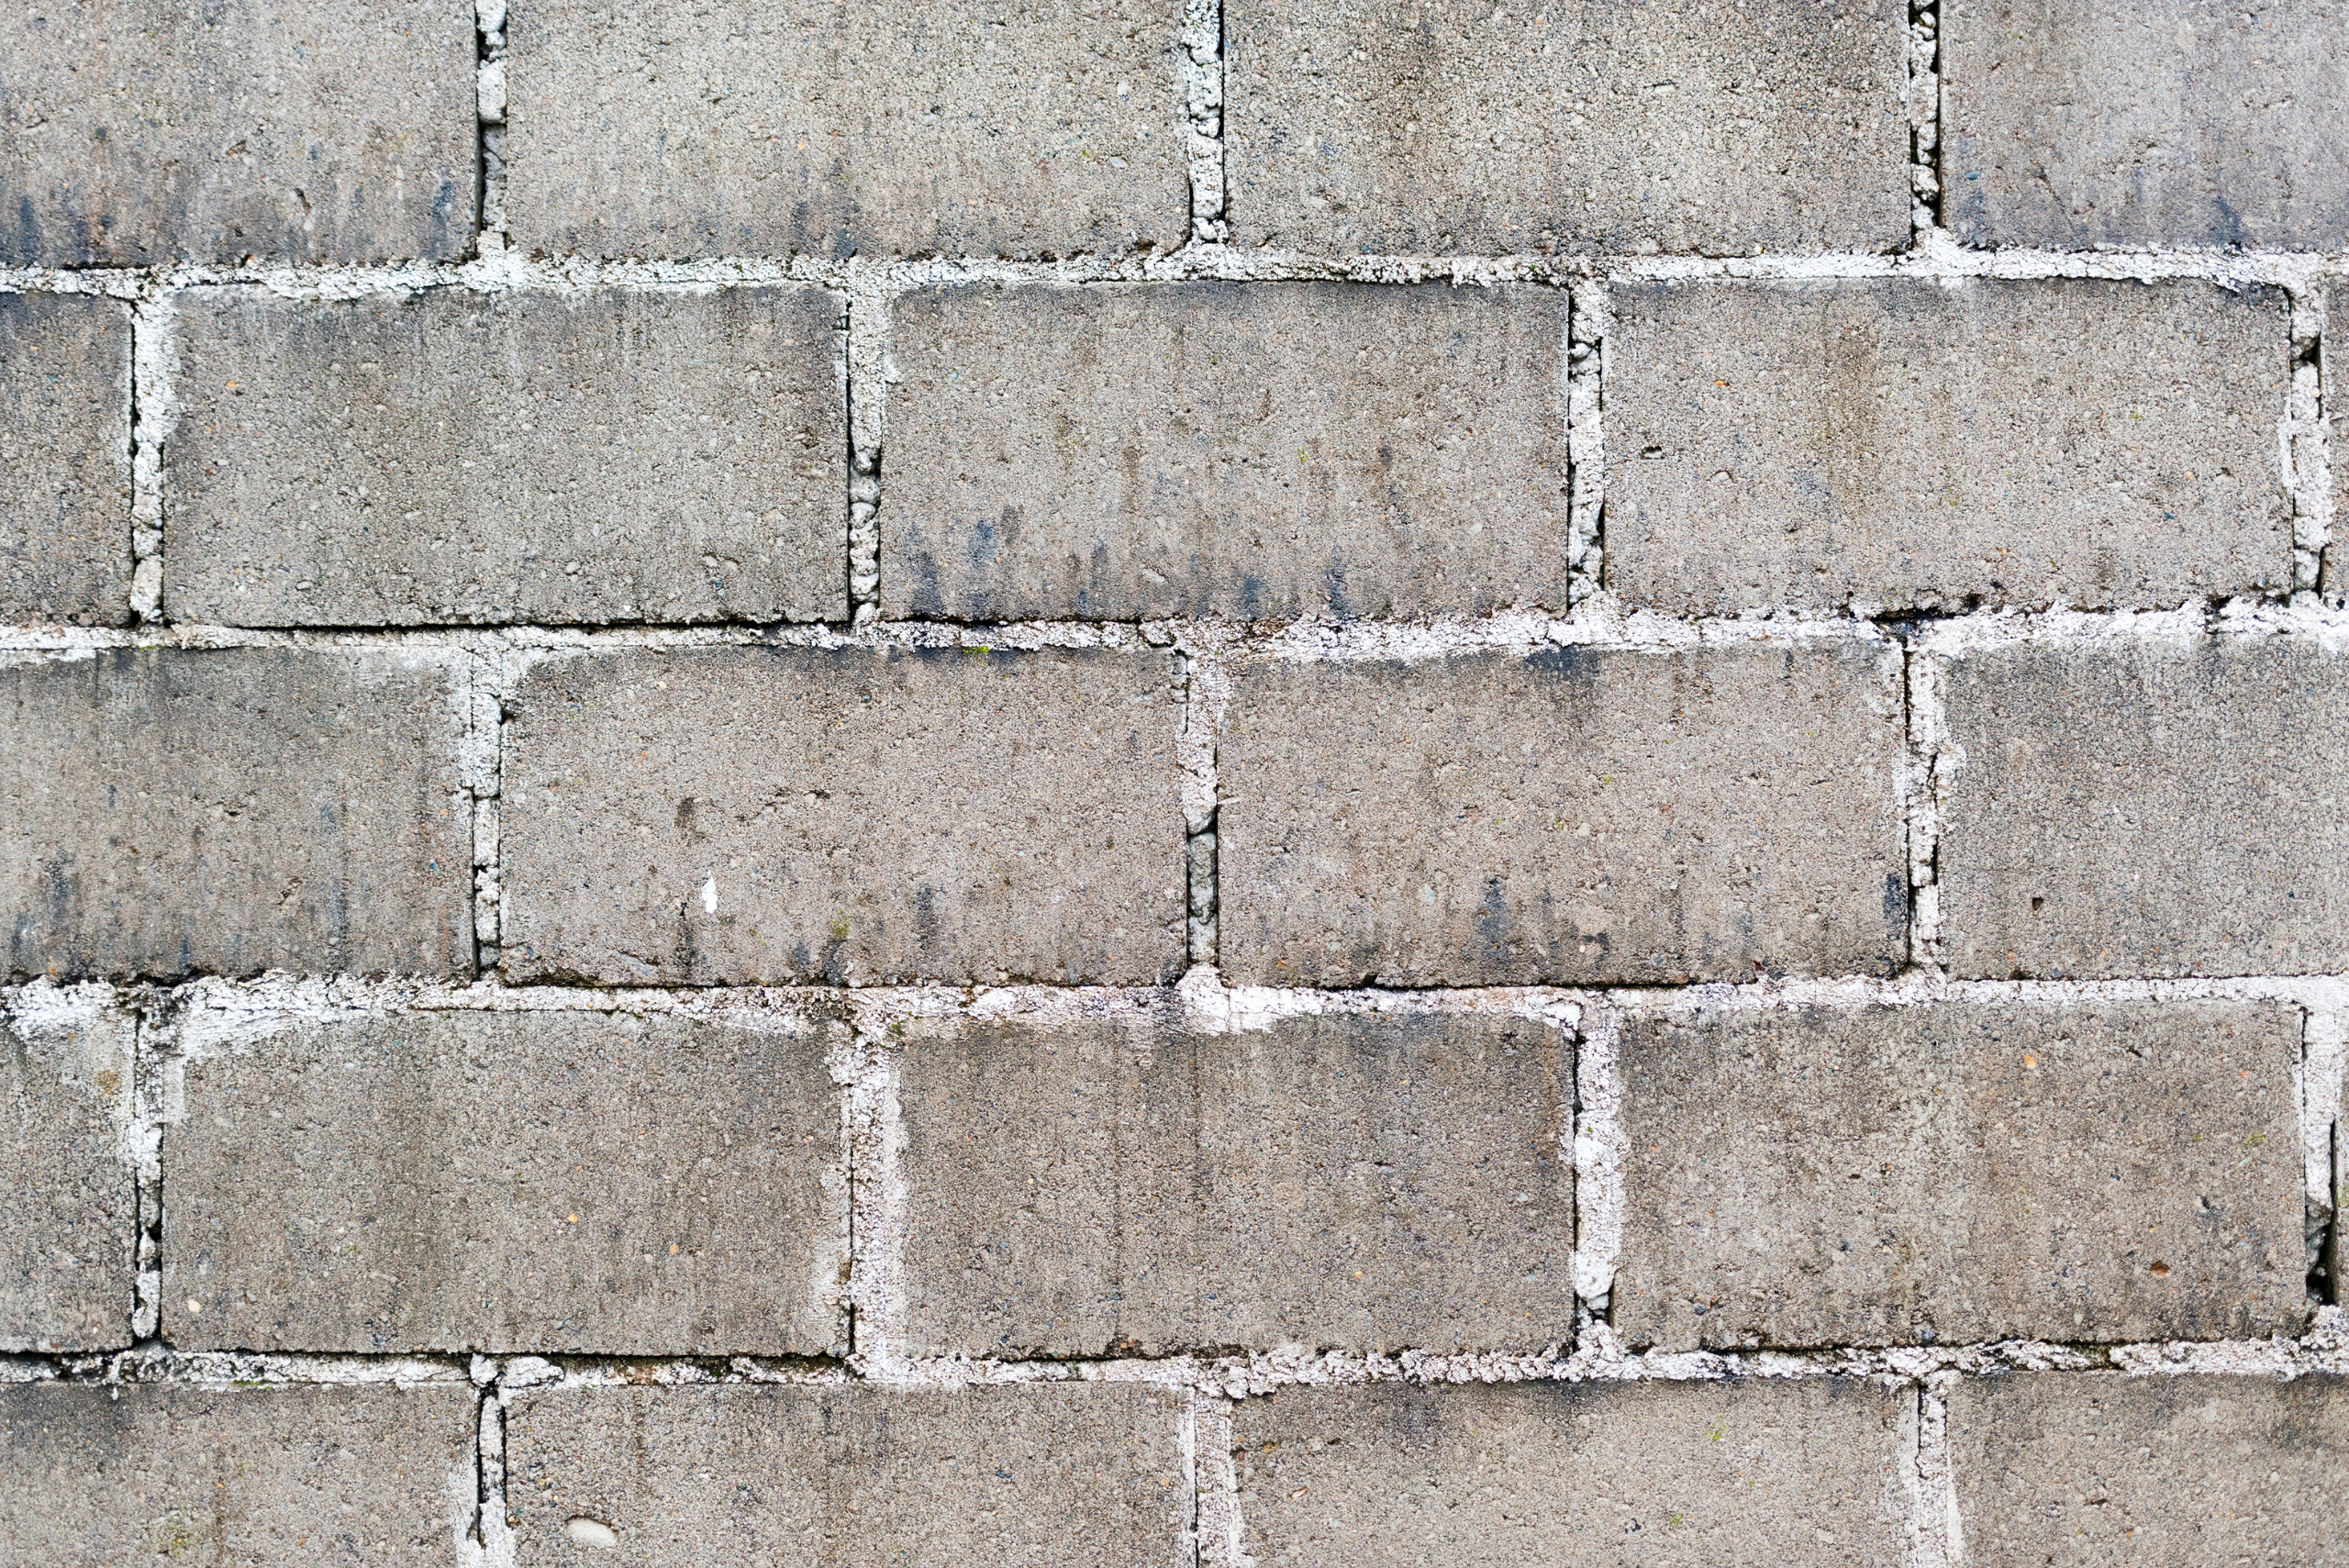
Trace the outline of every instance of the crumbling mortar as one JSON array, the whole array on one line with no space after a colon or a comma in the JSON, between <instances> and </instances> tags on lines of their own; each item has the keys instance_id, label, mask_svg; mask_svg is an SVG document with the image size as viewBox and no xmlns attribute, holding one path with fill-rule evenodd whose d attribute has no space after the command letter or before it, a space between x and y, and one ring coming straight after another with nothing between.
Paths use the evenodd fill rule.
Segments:
<instances>
[{"instance_id":1,"label":"crumbling mortar","mask_svg":"<svg viewBox=\"0 0 2349 1568\"><path fill-rule=\"evenodd\" d=\"M2326 305L2322 295L2303 285L2288 290L2290 332L2288 405L2278 422L2279 460L2293 510L2294 591L2313 594L2326 587L2323 567L2332 532L2333 501L2329 435L2321 380L2321 336Z\"/></svg>"},{"instance_id":2,"label":"crumbling mortar","mask_svg":"<svg viewBox=\"0 0 2349 1568\"><path fill-rule=\"evenodd\" d=\"M2335 1005L2310 1005L2305 1012L2299 1082L2303 1162L2307 1206L2306 1232L2309 1293L2312 1305L2336 1305L2339 1296L2339 1185L2340 1118L2345 1065L2349 1065L2349 1012L2338 1005L2343 999L2337 993L2323 999Z\"/></svg>"},{"instance_id":3,"label":"crumbling mortar","mask_svg":"<svg viewBox=\"0 0 2349 1568\"><path fill-rule=\"evenodd\" d=\"M883 490L882 469L889 386L897 379L889 344L891 293L884 286L853 287L848 292L847 328L841 368L848 412L849 465L849 504L846 533L848 591L852 624L861 627L873 625L877 619Z\"/></svg>"},{"instance_id":4,"label":"crumbling mortar","mask_svg":"<svg viewBox=\"0 0 2349 1568\"><path fill-rule=\"evenodd\" d=\"M1598 595L1604 586L1604 497L1605 484L1603 420L1608 339L1612 317L1603 282L1581 279L1572 286L1566 361L1564 373L1569 471L1569 607L1576 607Z\"/></svg>"},{"instance_id":5,"label":"crumbling mortar","mask_svg":"<svg viewBox=\"0 0 2349 1568\"><path fill-rule=\"evenodd\" d=\"M131 309L132 508L131 513L132 578L129 606L136 620L143 625L161 618L166 514L162 465L164 447L176 422L177 407L173 387L174 362L172 332L175 308L170 296L157 292L137 300Z\"/></svg>"},{"instance_id":6,"label":"crumbling mortar","mask_svg":"<svg viewBox=\"0 0 2349 1568\"><path fill-rule=\"evenodd\" d=\"M1194 1392L1185 1413L1183 1433L1193 1480L1193 1524L1190 1542L1195 1568L1242 1568L1252 1561L1244 1551L1230 1402L1222 1397Z\"/></svg>"},{"instance_id":7,"label":"crumbling mortar","mask_svg":"<svg viewBox=\"0 0 2349 1568\"><path fill-rule=\"evenodd\" d=\"M511 1510L506 1454L505 1408L501 1383L505 1364L493 1357L473 1356L469 1369L470 1381L480 1390L475 1442L475 1496L473 1526L460 1540L460 1552L468 1568L510 1568L515 1557L514 1526L520 1522Z\"/></svg>"},{"instance_id":8,"label":"crumbling mortar","mask_svg":"<svg viewBox=\"0 0 2349 1568\"><path fill-rule=\"evenodd\" d=\"M1918 1385L1909 1564L1913 1568L1957 1568L1963 1558L1954 1473L1946 1430L1947 1396L1961 1379L1955 1371L1939 1370L1921 1376Z\"/></svg>"},{"instance_id":9,"label":"crumbling mortar","mask_svg":"<svg viewBox=\"0 0 2349 1568\"><path fill-rule=\"evenodd\" d=\"M1220 0L1185 0L1183 22L1177 47L1178 88L1187 126L1186 150L1190 207L1190 244L1219 247L1229 240L1228 194L1223 133L1224 75L1222 54L1222 19Z\"/></svg>"},{"instance_id":10,"label":"crumbling mortar","mask_svg":"<svg viewBox=\"0 0 2349 1568\"><path fill-rule=\"evenodd\" d=\"M1939 145L1942 117L1942 92L1938 66L1939 0L1909 0L1907 60L1913 246L1922 247L1943 228L1943 193L1939 172Z\"/></svg>"},{"instance_id":11,"label":"crumbling mortar","mask_svg":"<svg viewBox=\"0 0 2349 1568\"><path fill-rule=\"evenodd\" d=\"M1186 836L1186 968L1214 968L1219 961L1219 884L1217 743L1231 697L1230 681L1221 658L1233 639L1215 628L1189 627L1174 643L1184 668L1185 698L1179 745Z\"/></svg>"},{"instance_id":12,"label":"crumbling mortar","mask_svg":"<svg viewBox=\"0 0 2349 1568\"><path fill-rule=\"evenodd\" d=\"M507 0L474 0L477 40L476 91L478 225L474 250L478 258L501 257L510 249L505 203L507 182L507 65L505 29L507 16Z\"/></svg>"},{"instance_id":13,"label":"crumbling mortar","mask_svg":"<svg viewBox=\"0 0 2349 1568\"><path fill-rule=\"evenodd\" d=\"M1942 664L1929 658L1913 631L1902 638L1903 670L1904 743L1899 781L1908 855L1910 906L1908 930L1910 964L1938 974L1946 973L1941 933L1938 878L1941 843L1952 777L1964 762L1963 750L1950 738L1946 720Z\"/></svg>"}]
</instances>

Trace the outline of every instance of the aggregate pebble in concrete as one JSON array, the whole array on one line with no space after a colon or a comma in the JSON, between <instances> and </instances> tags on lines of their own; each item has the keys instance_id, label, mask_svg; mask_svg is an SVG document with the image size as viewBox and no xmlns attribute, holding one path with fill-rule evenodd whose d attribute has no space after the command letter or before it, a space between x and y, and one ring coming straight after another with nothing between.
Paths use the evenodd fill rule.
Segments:
<instances>
[{"instance_id":1,"label":"aggregate pebble in concrete","mask_svg":"<svg viewBox=\"0 0 2349 1568\"><path fill-rule=\"evenodd\" d=\"M0 1351L87 1351L123 1348L129 1343L136 1270L136 1192L128 1136L131 1095L133 1022L125 1015L94 1010L72 1018L0 1014L0 1190L10 1196L0 1207Z\"/></svg>"},{"instance_id":2,"label":"aggregate pebble in concrete","mask_svg":"<svg viewBox=\"0 0 2349 1568\"><path fill-rule=\"evenodd\" d=\"M1971 606L2166 607L2188 599L2288 591L2293 574L2293 511L2277 442L2290 377L2288 309L2280 289L2179 282L1878 280L1615 284L1608 338L1606 563L1608 585L1630 600L1690 617L1788 606L1818 615L1857 604L1890 610Z\"/></svg>"},{"instance_id":3,"label":"aggregate pebble in concrete","mask_svg":"<svg viewBox=\"0 0 2349 1568\"><path fill-rule=\"evenodd\" d=\"M846 1031L779 1019L759 1027L601 1012L449 1012L364 1016L295 1025L262 1041L186 1066L185 1121L168 1129L163 1307L166 1335L179 1348L369 1351L423 1350L699 1355L847 1353L846 1326L837 1303L849 1251L840 1106L824 1054Z\"/></svg>"},{"instance_id":4,"label":"aggregate pebble in concrete","mask_svg":"<svg viewBox=\"0 0 2349 1568\"><path fill-rule=\"evenodd\" d=\"M128 306L99 296L0 293L0 620L117 626L130 619L130 330Z\"/></svg>"},{"instance_id":5,"label":"aggregate pebble in concrete","mask_svg":"<svg viewBox=\"0 0 2349 1568\"><path fill-rule=\"evenodd\" d=\"M844 619L847 437L839 297L819 288L747 287L685 295L614 289L580 295L444 289L333 302L196 290L177 306L179 423L166 451L171 537L164 605L175 619L253 626Z\"/></svg>"},{"instance_id":6,"label":"aggregate pebble in concrete","mask_svg":"<svg viewBox=\"0 0 2349 1568\"><path fill-rule=\"evenodd\" d=\"M595 1568L616 1561L650 1568L694 1568L718 1561L790 1562L829 1568L884 1563L1011 1563L1047 1568L1188 1561L1192 1496L1177 1431L1182 1395L1132 1385L1063 1383L946 1391L851 1385L594 1388L516 1395L507 1416L507 1453L518 1562L525 1568Z\"/></svg>"},{"instance_id":7,"label":"aggregate pebble in concrete","mask_svg":"<svg viewBox=\"0 0 2349 1568\"><path fill-rule=\"evenodd\" d=\"M1664 982L1749 978L1765 972L1890 973L1905 959L1909 894L1895 781L1901 741L1901 659L1889 643L1858 636L1837 643L1651 651L1571 646L1405 662L1253 662L1240 669L1219 746L1221 962L1235 981L1307 985Z\"/></svg>"},{"instance_id":8,"label":"aggregate pebble in concrete","mask_svg":"<svg viewBox=\"0 0 2349 1568\"><path fill-rule=\"evenodd\" d=\"M1574 1105L1574 1062L1566 1037L1538 1021L1506 1018L1331 1015L1231 1034L1186 1033L1178 1019L907 1023L896 1093L904 1125L906 1348L910 1354L1092 1356L1204 1347L1301 1344L1373 1351L1538 1350L1573 1339L1574 1173L1562 1155Z\"/></svg>"},{"instance_id":9,"label":"aggregate pebble in concrete","mask_svg":"<svg viewBox=\"0 0 2349 1568\"><path fill-rule=\"evenodd\" d=\"M206 6L70 0L12 9L0 23L0 53L10 60L6 151L0 151L0 265L139 266L177 261L361 262L403 258L453 261L469 252L476 223L475 23L473 6L441 0L367 0L345 6L307 0Z\"/></svg>"},{"instance_id":10,"label":"aggregate pebble in concrete","mask_svg":"<svg viewBox=\"0 0 2349 1568\"><path fill-rule=\"evenodd\" d=\"M1729 1562L1843 1568L1903 1561L1914 1428L1914 1392L1839 1377L1776 1381L1567 1383L1294 1389L1238 1404L1232 1426L1244 1546L1256 1562L1296 1568L1411 1568L1437 1562L1479 1568L1537 1562L1571 1568L1705 1568Z\"/></svg>"},{"instance_id":11,"label":"aggregate pebble in concrete","mask_svg":"<svg viewBox=\"0 0 2349 1568\"><path fill-rule=\"evenodd\" d=\"M551 0L511 12L508 217L512 235L528 249L596 255L794 254L1041 257L1172 251L1189 237L1186 123L1179 118L1174 43L1183 19L1183 0L1039 0L1011 12L969 0L864 0L864 4L699 5L657 0L616 10L588 0Z\"/></svg>"},{"instance_id":12,"label":"aggregate pebble in concrete","mask_svg":"<svg viewBox=\"0 0 2349 1568\"><path fill-rule=\"evenodd\" d=\"M506 968L516 976L646 983L1032 979L1055 984L1157 984L1174 979L1185 957L1185 837L1174 744L1181 709L1172 654L1149 651L813 650L761 647L586 654L540 662L520 684L505 732Z\"/></svg>"},{"instance_id":13,"label":"aggregate pebble in concrete","mask_svg":"<svg viewBox=\"0 0 2349 1568\"><path fill-rule=\"evenodd\" d=\"M248 648L217 650L111 649L79 657L28 658L1 671L0 761L0 907L6 911L11 971L18 976L245 974L270 969L459 974L473 965L472 801L462 792L458 752L467 720L462 678L444 654L418 650Z\"/></svg>"},{"instance_id":14,"label":"aggregate pebble in concrete","mask_svg":"<svg viewBox=\"0 0 2349 1568\"><path fill-rule=\"evenodd\" d=\"M2301 1036L2299 1010L2272 1003L2142 1002L2052 1006L2010 1004L1714 1010L1625 1018L1619 1045L1626 1218L1610 1319L1629 1344L1673 1350L1980 1342L2018 1338L2073 1342L2265 1337L2305 1327L2304 1207L2296 1083Z\"/></svg>"},{"instance_id":15,"label":"aggregate pebble in concrete","mask_svg":"<svg viewBox=\"0 0 2349 1568\"><path fill-rule=\"evenodd\" d=\"M1740 252L1897 250L1910 237L1904 8L1891 0L1761 0L1730 10L1556 2L1504 10L1478 0L1373 0L1341 10L1309 0L1230 0L1223 9L1227 153L1235 241L1317 251L1493 254L1570 250Z\"/></svg>"},{"instance_id":16,"label":"aggregate pebble in concrete","mask_svg":"<svg viewBox=\"0 0 2349 1568\"><path fill-rule=\"evenodd\" d=\"M1569 301L1559 289L1208 282L1144 288L948 286L910 295L892 307L896 384L882 514L884 615L963 618L1365 616L1485 613L1506 605L1566 607L1569 544L1563 380Z\"/></svg>"}]
</instances>

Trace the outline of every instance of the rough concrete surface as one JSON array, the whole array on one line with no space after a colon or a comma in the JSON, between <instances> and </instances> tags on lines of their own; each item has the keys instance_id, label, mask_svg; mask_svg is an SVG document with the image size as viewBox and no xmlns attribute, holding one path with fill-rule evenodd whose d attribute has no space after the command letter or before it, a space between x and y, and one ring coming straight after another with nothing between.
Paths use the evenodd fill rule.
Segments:
<instances>
[{"instance_id":1,"label":"rough concrete surface","mask_svg":"<svg viewBox=\"0 0 2349 1568\"><path fill-rule=\"evenodd\" d=\"M176 261L354 262L396 258L460 259L472 246L476 216L475 31L473 6L460 0L236 0L198 7L139 0L68 0L11 9L0 22L0 53L10 61L7 89L0 98L0 265L150 265Z\"/></svg>"},{"instance_id":2,"label":"rough concrete surface","mask_svg":"<svg viewBox=\"0 0 2349 1568\"><path fill-rule=\"evenodd\" d=\"M915 1354L1079 1356L1292 1343L1376 1351L1537 1350L1572 1339L1574 1175L1562 1156L1573 1110L1574 1062L1569 1039L1540 1022L1508 1018L1337 1015L1281 1020L1267 1030L1189 1034L1174 1019L908 1024L896 1096L904 1124L906 1351Z\"/></svg>"},{"instance_id":3,"label":"rough concrete surface","mask_svg":"<svg viewBox=\"0 0 2349 1568\"><path fill-rule=\"evenodd\" d=\"M979 619L1079 616L1120 619L1216 614L1254 618L1484 613L1508 605L1566 607L1569 543L1564 379L1568 296L1555 289L1201 283L1147 287L962 286L920 291L893 305L896 384L882 520L883 613Z\"/></svg>"},{"instance_id":4,"label":"rough concrete surface","mask_svg":"<svg viewBox=\"0 0 2349 1568\"><path fill-rule=\"evenodd\" d=\"M1184 827L1175 746L1180 695L1171 654L1155 651L716 648L555 657L534 667L518 690L506 729L505 967L512 976L647 983L1034 979L1063 984L1150 984L1174 979L1185 959Z\"/></svg>"},{"instance_id":5,"label":"rough concrete surface","mask_svg":"<svg viewBox=\"0 0 2349 1568\"><path fill-rule=\"evenodd\" d=\"M1537 1562L1572 1568L1709 1568L1721 1562L1867 1566L1902 1562L1915 1394L1843 1377L1699 1383L1537 1383L1498 1386L1296 1389L1241 1402L1231 1419L1245 1550L1266 1568L1393 1568L1436 1563L1487 1568Z\"/></svg>"},{"instance_id":6,"label":"rough concrete surface","mask_svg":"<svg viewBox=\"0 0 2349 1568\"><path fill-rule=\"evenodd\" d=\"M1228 0L1224 6L1226 138L1235 241L1314 250L1489 254L1566 250L1892 250L1909 239L1904 8L1891 0L1759 0L1731 9L1572 0L1504 9L1479 0L1370 0L1341 10L1311 0Z\"/></svg>"},{"instance_id":7,"label":"rough concrete surface","mask_svg":"<svg viewBox=\"0 0 2349 1568\"><path fill-rule=\"evenodd\" d=\"M2071 646L2009 645L1951 659L1944 676L1947 732L1964 757L1949 778L1937 861L1943 940L1954 973L1987 978L2330 973L2349 966L2349 888L2337 873L2349 851L2349 826L2334 801L2349 760L2349 656L2309 637L2153 639Z\"/></svg>"},{"instance_id":8,"label":"rough concrete surface","mask_svg":"<svg viewBox=\"0 0 2349 1568\"><path fill-rule=\"evenodd\" d=\"M2112 0L1949 0L1943 12L1945 222L1963 244L2079 250L2109 245L2339 250L2349 244L2349 177L2337 150L2349 130L2349 5L2334 0L2224 7L2206 0L2164 6L2112 4Z\"/></svg>"},{"instance_id":9,"label":"rough concrete surface","mask_svg":"<svg viewBox=\"0 0 2349 1568\"><path fill-rule=\"evenodd\" d=\"M222 650L108 649L76 657L26 658L5 668L6 710L0 719L0 906L7 911L11 970L17 977L150 976L257 973L270 968L462 974L473 965L472 804L462 792L457 756L465 721L460 670L430 650L249 648Z\"/></svg>"},{"instance_id":10,"label":"rough concrete surface","mask_svg":"<svg viewBox=\"0 0 2349 1568\"><path fill-rule=\"evenodd\" d=\"M948 1391L851 1385L579 1389L522 1394L506 1418L510 1502L520 1568L601 1568L605 1563L692 1568L718 1561L804 1563L813 1568L861 1568L874 1563L1019 1563L1030 1568L1092 1568L1187 1560L1191 1499L1176 1430L1183 1396L1134 1385L1064 1383ZM601 1526L611 1544L577 1524Z\"/></svg>"},{"instance_id":11,"label":"rough concrete surface","mask_svg":"<svg viewBox=\"0 0 2349 1568\"><path fill-rule=\"evenodd\" d=\"M695 1355L846 1353L847 1333L838 1299L849 1256L839 1097L824 1056L846 1031L775 1022L754 1029L712 1022L590 1012L456 1012L363 1015L290 1026L254 1045L187 1065L184 1121L166 1130L172 1195L165 1214L163 1315L168 1339L180 1348L380 1351L413 1349Z\"/></svg>"},{"instance_id":12,"label":"rough concrete surface","mask_svg":"<svg viewBox=\"0 0 2349 1568\"><path fill-rule=\"evenodd\" d=\"M93 296L0 294L0 621L49 621L114 627L130 619L131 554L130 332L128 309L119 301Z\"/></svg>"},{"instance_id":13,"label":"rough concrete surface","mask_svg":"<svg viewBox=\"0 0 2349 1568\"><path fill-rule=\"evenodd\" d=\"M2293 507L2276 439L2291 382L2288 307L2282 290L2182 281L2156 284L2087 280L1899 280L1616 284L1609 289L1606 581L1627 599L1684 615L1728 615L1784 606L1826 614L1855 603L1887 609L1971 606L2168 607L2188 598L2288 592L2293 579Z\"/></svg>"},{"instance_id":14,"label":"rough concrete surface","mask_svg":"<svg viewBox=\"0 0 2349 1568\"><path fill-rule=\"evenodd\" d=\"M841 619L847 615L847 443L840 297L819 288L750 287L702 292L482 293L452 288L328 303L216 290L192 294L177 306L179 423L166 453L171 541L164 602L174 618L247 626Z\"/></svg>"},{"instance_id":15,"label":"rough concrete surface","mask_svg":"<svg viewBox=\"0 0 2349 1568\"><path fill-rule=\"evenodd\" d=\"M2070 1342L2262 1337L2299 1331L2307 1320L2298 1090L2301 1016L2280 1004L2179 1002L1723 1009L1626 1018L1619 1045L1626 1218L1610 1321L1630 1344L1672 1349L1978 1342L2021 1338Z\"/></svg>"},{"instance_id":16,"label":"rough concrete surface","mask_svg":"<svg viewBox=\"0 0 2349 1568\"><path fill-rule=\"evenodd\" d=\"M1890 973L1905 960L1909 894L1895 781L1901 739L1900 659L1890 645L1857 635L1835 643L1653 650L1550 647L1525 657L1481 653L1411 662L1312 663L1263 661L1241 666L1218 749L1220 960L1234 980L1307 985L1661 982L1746 978L1768 971Z\"/></svg>"},{"instance_id":17,"label":"rough concrete surface","mask_svg":"<svg viewBox=\"0 0 2349 1568\"><path fill-rule=\"evenodd\" d=\"M512 12L509 225L526 249L607 255L776 254L1111 255L1174 250L1188 238L1190 207L1173 42L1183 15L1182 0L1037 0L1012 9L968 0L792 0L783 5L653 0L617 9L584 0L554 0Z\"/></svg>"},{"instance_id":18,"label":"rough concrete surface","mask_svg":"<svg viewBox=\"0 0 2349 1568\"><path fill-rule=\"evenodd\" d=\"M0 1207L0 1351L86 1351L123 1348L129 1342L137 1262L135 1173L128 1151L134 1028L127 1018L93 1009L78 1016L0 1015L0 1188L8 1197Z\"/></svg>"}]
</instances>

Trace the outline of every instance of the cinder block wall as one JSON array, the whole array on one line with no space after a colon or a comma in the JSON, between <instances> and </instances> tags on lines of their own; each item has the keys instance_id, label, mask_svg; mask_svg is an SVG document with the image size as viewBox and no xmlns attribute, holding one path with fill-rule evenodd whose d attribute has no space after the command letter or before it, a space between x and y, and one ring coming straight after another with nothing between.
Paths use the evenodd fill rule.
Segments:
<instances>
[{"instance_id":1,"label":"cinder block wall","mask_svg":"<svg viewBox=\"0 0 2349 1568\"><path fill-rule=\"evenodd\" d=\"M1579 0L478 1L29 0L0 19L0 879L9 962L0 1023L0 1565L2273 1565L2348 1562L2349 1361L2333 1196L2349 1033L2349 618L2336 526L2349 485L2349 6L2043 0Z\"/></svg>"}]
</instances>

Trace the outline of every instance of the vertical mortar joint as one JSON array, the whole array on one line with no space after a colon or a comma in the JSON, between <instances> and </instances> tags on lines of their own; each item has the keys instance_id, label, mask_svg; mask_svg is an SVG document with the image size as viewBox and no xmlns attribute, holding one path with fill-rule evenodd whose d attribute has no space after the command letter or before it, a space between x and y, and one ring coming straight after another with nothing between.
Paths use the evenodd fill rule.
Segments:
<instances>
[{"instance_id":1,"label":"vertical mortar joint","mask_svg":"<svg viewBox=\"0 0 2349 1568\"><path fill-rule=\"evenodd\" d=\"M1187 126L1187 159L1191 212L1190 240L1196 244L1221 244L1230 239L1223 121L1224 95L1223 29L1220 0L1186 0L1178 44L1178 78Z\"/></svg>"},{"instance_id":2,"label":"vertical mortar joint","mask_svg":"<svg viewBox=\"0 0 2349 1568\"><path fill-rule=\"evenodd\" d=\"M475 253L483 258L503 254L509 248L505 207L507 102L507 0L474 0L477 40L476 91L477 169L476 173L477 225Z\"/></svg>"},{"instance_id":3,"label":"vertical mortar joint","mask_svg":"<svg viewBox=\"0 0 2349 1568\"><path fill-rule=\"evenodd\" d=\"M1943 226L1943 192L1939 172L1939 147L1942 119L1939 39L1939 0L1909 0L1907 37L1908 106L1909 135L1912 239L1920 246L1926 237Z\"/></svg>"}]
</instances>

